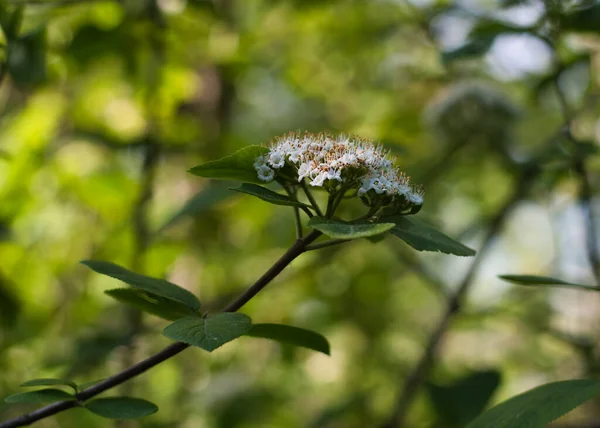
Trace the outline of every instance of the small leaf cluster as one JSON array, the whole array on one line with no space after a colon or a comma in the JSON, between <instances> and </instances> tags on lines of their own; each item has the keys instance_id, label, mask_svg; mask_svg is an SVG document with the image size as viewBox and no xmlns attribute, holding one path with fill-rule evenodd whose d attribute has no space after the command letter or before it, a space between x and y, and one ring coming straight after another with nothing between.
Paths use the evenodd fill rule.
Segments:
<instances>
[{"instance_id":1,"label":"small leaf cluster","mask_svg":"<svg viewBox=\"0 0 600 428\"><path fill-rule=\"evenodd\" d=\"M53 378L40 378L24 382L20 387L36 387L43 386L68 387L71 391L68 392L62 389L54 388L47 388L15 394L6 397L4 401L11 404L27 404L50 403L58 401L73 401L77 402L77 406L81 407L99 416L111 419L135 419L147 416L157 412L159 408L153 403L144 399L122 396L101 398L84 401L80 400L77 395L80 391L98 382L79 384L69 380Z\"/></svg>"}]
</instances>

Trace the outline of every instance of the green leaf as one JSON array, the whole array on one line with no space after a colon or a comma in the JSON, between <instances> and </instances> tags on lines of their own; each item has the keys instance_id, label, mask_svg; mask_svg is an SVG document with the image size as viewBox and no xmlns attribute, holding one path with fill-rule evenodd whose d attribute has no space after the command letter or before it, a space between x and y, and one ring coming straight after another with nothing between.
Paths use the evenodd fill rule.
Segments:
<instances>
[{"instance_id":1,"label":"green leaf","mask_svg":"<svg viewBox=\"0 0 600 428\"><path fill-rule=\"evenodd\" d=\"M353 239L370 237L384 233L392 229L395 225L392 223L372 223L364 222L350 223L322 218L316 216L311 218L307 224L310 227L314 228L331 237L337 239Z\"/></svg>"},{"instance_id":2,"label":"green leaf","mask_svg":"<svg viewBox=\"0 0 600 428\"><path fill-rule=\"evenodd\" d=\"M96 385L97 383L101 382L106 379L100 379L98 380L92 381L83 383L78 385L79 389L82 391L86 390L87 389L92 386Z\"/></svg>"},{"instance_id":3,"label":"green leaf","mask_svg":"<svg viewBox=\"0 0 600 428\"><path fill-rule=\"evenodd\" d=\"M385 222L394 222L396 226L391 229L391 233L403 240L410 246L419 251L434 251L461 256L471 256L475 255L475 251L456 241L441 232L428 223L413 216L392 216L381 218Z\"/></svg>"},{"instance_id":4,"label":"green leaf","mask_svg":"<svg viewBox=\"0 0 600 428\"><path fill-rule=\"evenodd\" d=\"M102 261L86 260L81 262L96 272L122 281L135 288L181 303L186 306L195 311L199 310L200 306L200 302L192 293L185 289L163 279L154 278L135 273L115 264Z\"/></svg>"},{"instance_id":5,"label":"green leaf","mask_svg":"<svg viewBox=\"0 0 600 428\"><path fill-rule=\"evenodd\" d=\"M41 390L28 392L11 395L5 398L4 401L11 404L24 403L42 403L66 400L74 400L75 396L64 391L56 389L43 389Z\"/></svg>"},{"instance_id":6,"label":"green leaf","mask_svg":"<svg viewBox=\"0 0 600 428\"><path fill-rule=\"evenodd\" d=\"M207 318L191 317L180 319L168 326L163 331L163 335L171 339L183 342L203 349L210 352L227 343L247 333L251 327L251 319L246 315L239 313L221 313Z\"/></svg>"},{"instance_id":7,"label":"green leaf","mask_svg":"<svg viewBox=\"0 0 600 428\"><path fill-rule=\"evenodd\" d=\"M515 283L520 285L531 286L541 285L553 287L558 287L582 289L589 291L600 291L600 288L592 285L589 285L573 283L550 277L533 275L499 275L499 278L509 282Z\"/></svg>"},{"instance_id":8,"label":"green leaf","mask_svg":"<svg viewBox=\"0 0 600 428\"><path fill-rule=\"evenodd\" d=\"M567 413L584 402L594 397L600 393L600 382L593 380L571 380L551 383L543 385L516 396L492 408L479 416L465 428L542 428L559 417Z\"/></svg>"},{"instance_id":9,"label":"green leaf","mask_svg":"<svg viewBox=\"0 0 600 428\"><path fill-rule=\"evenodd\" d=\"M330 345L326 338L322 335L313 331L291 326L279 324L254 324L246 335L252 337L270 339L283 343L306 348L329 355L330 355Z\"/></svg>"},{"instance_id":10,"label":"green leaf","mask_svg":"<svg viewBox=\"0 0 600 428\"><path fill-rule=\"evenodd\" d=\"M159 317L164 319L173 321L182 318L194 315L194 312L187 306L176 301L162 297L156 294L137 289L125 288L106 290L104 293L121 302L134 307L142 311Z\"/></svg>"},{"instance_id":11,"label":"green leaf","mask_svg":"<svg viewBox=\"0 0 600 428\"><path fill-rule=\"evenodd\" d=\"M85 403L85 408L95 414L106 418L115 419L135 419L147 416L157 412L158 408L155 404L144 399L129 397L111 397L109 398L102 398L93 400Z\"/></svg>"},{"instance_id":12,"label":"green leaf","mask_svg":"<svg viewBox=\"0 0 600 428\"><path fill-rule=\"evenodd\" d=\"M499 372L495 370L483 371L473 373L448 385L439 385L431 383L426 384L427 390L439 419L443 426L450 428L462 428L483 411L494 393L500 384L501 376Z\"/></svg>"},{"instance_id":13,"label":"green leaf","mask_svg":"<svg viewBox=\"0 0 600 428\"><path fill-rule=\"evenodd\" d=\"M255 169L253 165L256 159L270 150L261 146L254 145L248 146L238 151L233 154L220 159L208 162L190 169L189 172L195 175L207 178L226 180L234 180L260 184L263 183L258 177Z\"/></svg>"},{"instance_id":14,"label":"green leaf","mask_svg":"<svg viewBox=\"0 0 600 428\"><path fill-rule=\"evenodd\" d=\"M561 29L577 32L593 32L597 33L600 32L600 3L594 1L587 6L575 8L562 16L560 25Z\"/></svg>"},{"instance_id":15,"label":"green leaf","mask_svg":"<svg viewBox=\"0 0 600 428\"><path fill-rule=\"evenodd\" d=\"M262 200L273 204L287 206L303 207L308 208L308 205L299 202L288 196L280 194L261 186L254 184L245 183L237 188L230 188L230 190L255 196Z\"/></svg>"},{"instance_id":16,"label":"green leaf","mask_svg":"<svg viewBox=\"0 0 600 428\"><path fill-rule=\"evenodd\" d=\"M442 53L442 62L447 63L462 59L473 59L484 55L491 47L495 37L488 37L483 39L470 41L459 47Z\"/></svg>"},{"instance_id":17,"label":"green leaf","mask_svg":"<svg viewBox=\"0 0 600 428\"><path fill-rule=\"evenodd\" d=\"M10 41L8 44L6 53L7 55L6 62L11 78L17 85L25 87L32 86L43 82L46 78L46 34L45 27L26 35Z\"/></svg>"},{"instance_id":18,"label":"green leaf","mask_svg":"<svg viewBox=\"0 0 600 428\"><path fill-rule=\"evenodd\" d=\"M20 385L22 387L45 386L58 385L68 386L72 388L77 392L77 387L76 383L68 380L59 379L55 378L40 378L31 380L25 382Z\"/></svg>"},{"instance_id":19,"label":"green leaf","mask_svg":"<svg viewBox=\"0 0 600 428\"><path fill-rule=\"evenodd\" d=\"M156 233L160 233L187 217L193 217L207 211L215 205L233 196L231 192L228 191L231 182L212 182L187 201L181 209L174 214L160 227Z\"/></svg>"}]
</instances>

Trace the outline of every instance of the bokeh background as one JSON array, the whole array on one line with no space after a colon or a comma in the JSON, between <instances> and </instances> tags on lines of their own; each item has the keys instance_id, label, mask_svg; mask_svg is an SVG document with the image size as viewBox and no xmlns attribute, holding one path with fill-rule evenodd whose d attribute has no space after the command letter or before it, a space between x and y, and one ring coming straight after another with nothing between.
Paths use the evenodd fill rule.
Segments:
<instances>
[{"instance_id":1,"label":"bokeh background","mask_svg":"<svg viewBox=\"0 0 600 428\"><path fill-rule=\"evenodd\" d=\"M191 176L185 170L250 144L266 144L275 136L293 130L345 132L376 140L394 152L402 169L427 190L422 216L479 252L475 259L416 252L393 236L376 244L365 240L305 254L242 310L258 322L280 322L316 330L331 340L331 357L258 339L242 338L211 354L192 348L112 392L133 394L158 403L160 412L136 423L114 423L76 409L38 423L38 427L253 427L461 427L481 408L548 381L598 375L600 364L595 347L600 317L600 301L595 293L515 286L497 279L498 274L538 273L589 284L595 284L594 227L586 215L596 204L596 152L600 134L599 61L600 6L596 1L432 0L2 0L0 10L2 31L0 110L0 397L16 392L21 381L39 377L70 377L80 383L105 378L170 343L160 333L166 322L128 310L102 293L120 283L93 273L77 262L90 258L108 260L148 275L165 277L199 295L207 310L216 312L264 272L295 239L292 210L228 191L228 185ZM556 426L580 426L600 416L598 403L590 403L558 422ZM0 404L2 421L33 408ZM579 143L572 145L565 124Z\"/></svg>"}]
</instances>

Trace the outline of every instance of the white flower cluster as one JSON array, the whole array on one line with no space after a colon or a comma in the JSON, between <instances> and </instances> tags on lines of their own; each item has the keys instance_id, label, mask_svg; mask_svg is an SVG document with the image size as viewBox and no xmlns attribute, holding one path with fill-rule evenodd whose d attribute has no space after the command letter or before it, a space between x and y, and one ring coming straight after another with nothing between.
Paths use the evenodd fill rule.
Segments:
<instances>
[{"instance_id":1,"label":"white flower cluster","mask_svg":"<svg viewBox=\"0 0 600 428\"><path fill-rule=\"evenodd\" d=\"M419 205L423 204L423 190L417 186L411 186L408 177L393 166L395 159L386 151L370 142L356 137L334 136L323 134L299 134L291 133L275 140L268 153L257 158L254 164L259 179L266 182L273 180L277 171L289 164L295 168L299 182L307 178L311 186L331 188L345 182L348 189L357 188L359 197L373 190L377 195L402 196L412 204Z\"/></svg>"}]
</instances>

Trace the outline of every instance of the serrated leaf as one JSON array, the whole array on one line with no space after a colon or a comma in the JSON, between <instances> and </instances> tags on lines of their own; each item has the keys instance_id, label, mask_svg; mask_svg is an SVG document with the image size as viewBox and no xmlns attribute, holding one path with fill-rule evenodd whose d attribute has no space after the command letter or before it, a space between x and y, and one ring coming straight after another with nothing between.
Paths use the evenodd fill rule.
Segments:
<instances>
[{"instance_id":1,"label":"serrated leaf","mask_svg":"<svg viewBox=\"0 0 600 428\"><path fill-rule=\"evenodd\" d=\"M163 330L163 335L171 339L189 344L203 349L210 352L227 343L247 333L250 329L252 324L249 316L239 313L221 313L207 318L193 317L184 318L176 321Z\"/></svg>"},{"instance_id":2,"label":"serrated leaf","mask_svg":"<svg viewBox=\"0 0 600 428\"><path fill-rule=\"evenodd\" d=\"M110 419L135 419L147 416L157 412L159 408L153 403L139 398L127 397L111 397L96 399L85 403L85 408L95 414Z\"/></svg>"},{"instance_id":3,"label":"serrated leaf","mask_svg":"<svg viewBox=\"0 0 600 428\"><path fill-rule=\"evenodd\" d=\"M72 388L77 392L77 387L76 383L68 380L59 379L55 378L39 378L31 380L25 382L20 385L22 387L45 386L60 385L64 386L68 386Z\"/></svg>"},{"instance_id":4,"label":"serrated leaf","mask_svg":"<svg viewBox=\"0 0 600 428\"><path fill-rule=\"evenodd\" d=\"M431 383L426 384L427 391L430 397L439 419L443 426L450 428L462 428L483 411L494 393L500 384L501 377L500 372L493 370L472 373L448 385L439 385Z\"/></svg>"},{"instance_id":5,"label":"serrated leaf","mask_svg":"<svg viewBox=\"0 0 600 428\"><path fill-rule=\"evenodd\" d=\"M378 235L386 232L392 229L396 225L392 223L374 223L362 222L350 223L322 218L316 216L311 218L307 224L310 227L314 228L331 237L337 239L351 239L364 238Z\"/></svg>"},{"instance_id":6,"label":"serrated leaf","mask_svg":"<svg viewBox=\"0 0 600 428\"><path fill-rule=\"evenodd\" d=\"M233 154L220 159L208 162L197 166L190 169L189 172L195 175L207 178L226 180L234 180L260 184L263 182L258 178L254 165L255 160L260 156L268 152L268 148L256 145L252 145L239 150Z\"/></svg>"},{"instance_id":7,"label":"serrated leaf","mask_svg":"<svg viewBox=\"0 0 600 428\"><path fill-rule=\"evenodd\" d=\"M286 195L282 195L264 187L255 184L245 183L237 188L230 188L230 190L251 195L257 197L262 200L277 205L303 207L308 208L308 205L299 202Z\"/></svg>"},{"instance_id":8,"label":"serrated leaf","mask_svg":"<svg viewBox=\"0 0 600 428\"><path fill-rule=\"evenodd\" d=\"M434 251L461 256L471 256L475 255L475 251L455 240L449 237L428 223L413 216L392 216L384 217L381 221L395 223L395 227L391 228L391 233L404 241L413 248L419 251Z\"/></svg>"},{"instance_id":9,"label":"serrated leaf","mask_svg":"<svg viewBox=\"0 0 600 428\"><path fill-rule=\"evenodd\" d=\"M254 324L246 335L252 337L269 339L284 343L306 348L329 355L330 355L330 345L326 338L322 335L313 331L301 328L279 324Z\"/></svg>"},{"instance_id":10,"label":"serrated leaf","mask_svg":"<svg viewBox=\"0 0 600 428\"><path fill-rule=\"evenodd\" d=\"M156 233L160 233L187 217L191 217L196 216L208 210L217 204L233 196L231 192L228 191L230 183L226 182L212 182L187 201L181 209L174 214L160 227Z\"/></svg>"},{"instance_id":11,"label":"serrated leaf","mask_svg":"<svg viewBox=\"0 0 600 428\"><path fill-rule=\"evenodd\" d=\"M473 420L466 428L543 428L548 424L588 400L600 394L600 382L593 380L570 380L551 383L543 385L516 396L490 409Z\"/></svg>"},{"instance_id":12,"label":"serrated leaf","mask_svg":"<svg viewBox=\"0 0 600 428\"><path fill-rule=\"evenodd\" d=\"M568 282L555 278L535 275L499 275L500 278L506 281L521 285L530 286L536 286L538 285L554 287L573 288L599 292L600 288L592 285L588 285Z\"/></svg>"},{"instance_id":13,"label":"serrated leaf","mask_svg":"<svg viewBox=\"0 0 600 428\"><path fill-rule=\"evenodd\" d=\"M156 294L137 289L125 288L106 290L105 293L106 294L122 303L135 307L142 311L159 317L164 319L173 321L182 318L194 315L193 311L187 306L176 301L162 297Z\"/></svg>"},{"instance_id":14,"label":"serrated leaf","mask_svg":"<svg viewBox=\"0 0 600 428\"><path fill-rule=\"evenodd\" d=\"M96 272L122 281L135 288L181 303L186 306L195 311L199 310L200 303L196 296L187 290L163 279L154 278L139 274L117 265L109 262L92 260L86 260L81 262Z\"/></svg>"},{"instance_id":15,"label":"serrated leaf","mask_svg":"<svg viewBox=\"0 0 600 428\"><path fill-rule=\"evenodd\" d=\"M74 400L75 396L64 391L56 389L41 389L43 390L33 391L11 395L5 398L4 401L11 404L24 403L43 403L60 401L65 400Z\"/></svg>"}]
</instances>

